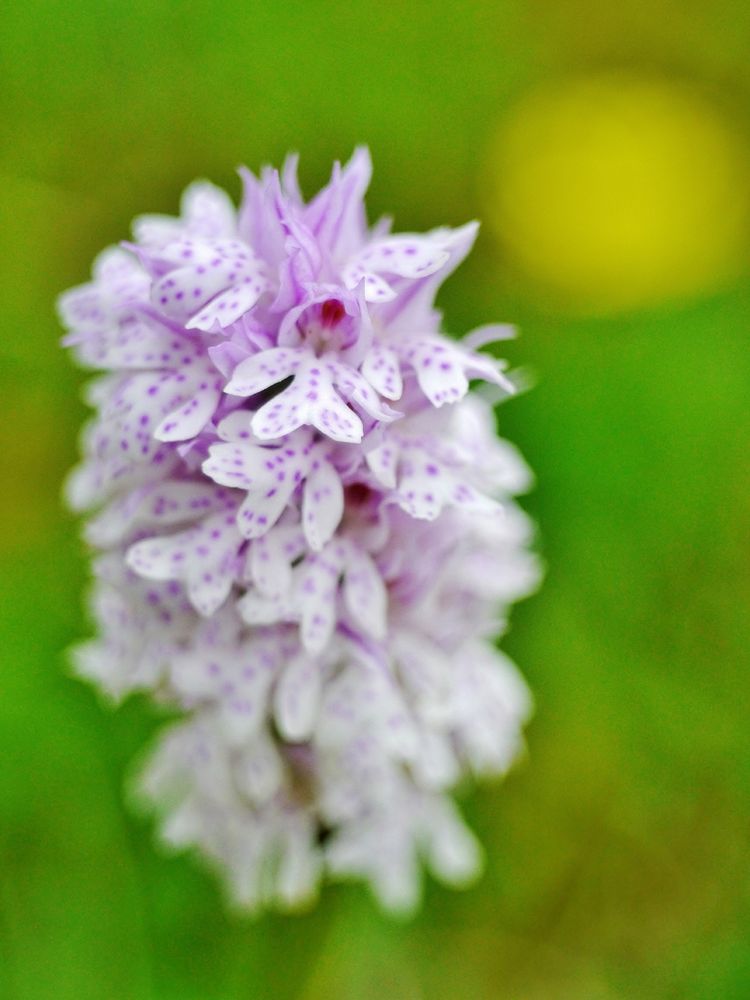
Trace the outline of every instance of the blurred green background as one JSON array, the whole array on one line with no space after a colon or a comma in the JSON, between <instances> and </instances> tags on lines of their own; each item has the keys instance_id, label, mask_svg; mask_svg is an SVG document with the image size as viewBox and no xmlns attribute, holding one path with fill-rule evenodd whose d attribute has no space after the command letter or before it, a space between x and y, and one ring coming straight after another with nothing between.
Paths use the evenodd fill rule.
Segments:
<instances>
[{"instance_id":1,"label":"blurred green background","mask_svg":"<svg viewBox=\"0 0 750 1000\"><path fill-rule=\"evenodd\" d=\"M0 211L3 284L0 571L0 997L9 1000L370 1000L575 1000L750 997L750 734L745 656L750 645L750 407L750 222L750 14L745 0L586 0L275 3L10 0L0 12ZM180 189L197 175L239 191L235 165L260 166L298 148L308 193L358 141L370 144L375 163L370 216L393 210L399 230L481 218L485 224L473 256L441 295L448 329L458 332L492 319L515 320L524 335L507 349L513 363L533 370L537 386L502 409L501 426L534 465L539 486L524 503L538 520L548 575L541 593L517 609L506 645L527 676L538 700L526 757L503 785L471 792L463 804L488 851L486 877L463 895L428 886L423 912L410 924L388 922L359 887L328 888L316 909L300 916L239 919L224 912L215 882L187 857L166 858L153 847L151 825L127 812L121 791L133 759L158 724L144 702L105 711L92 690L67 677L63 650L87 629L80 604L87 563L59 500L60 479L75 460L81 378L59 348L53 302L58 291L85 279L94 253L126 234L135 213L175 210Z\"/></svg>"}]
</instances>

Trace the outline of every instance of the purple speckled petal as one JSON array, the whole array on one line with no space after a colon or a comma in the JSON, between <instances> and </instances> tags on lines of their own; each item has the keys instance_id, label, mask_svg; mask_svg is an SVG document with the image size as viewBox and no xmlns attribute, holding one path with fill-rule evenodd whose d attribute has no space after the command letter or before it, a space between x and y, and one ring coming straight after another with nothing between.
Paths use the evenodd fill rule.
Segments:
<instances>
[{"instance_id":1,"label":"purple speckled petal","mask_svg":"<svg viewBox=\"0 0 750 1000\"><path fill-rule=\"evenodd\" d=\"M84 437L88 457L71 471L66 481L65 493L67 501L73 510L80 511L87 510L101 503L121 489L136 487L174 473L178 462L178 456L169 452L167 446L153 441L147 448L148 456L134 455L132 450L124 451L114 447L106 446L102 443L111 439L106 427L97 423L87 428Z\"/></svg>"},{"instance_id":2,"label":"purple speckled petal","mask_svg":"<svg viewBox=\"0 0 750 1000\"><path fill-rule=\"evenodd\" d=\"M150 300L158 310L180 322L186 322L201 309L203 305L216 295L227 288L232 268L240 269L242 262L228 259L225 254L220 254L209 244L190 237L169 245L159 253L159 259L169 266L169 270L153 284Z\"/></svg>"},{"instance_id":3,"label":"purple speckled petal","mask_svg":"<svg viewBox=\"0 0 750 1000\"><path fill-rule=\"evenodd\" d=\"M222 441L244 443L261 443L255 436L251 428L251 423L253 412L243 408L236 410L220 421L217 427L217 435Z\"/></svg>"},{"instance_id":4,"label":"purple speckled petal","mask_svg":"<svg viewBox=\"0 0 750 1000\"><path fill-rule=\"evenodd\" d=\"M237 514L237 525L243 537L247 539L256 539L263 536L278 520L287 505L289 498L295 487L294 481L288 481L284 483L249 490Z\"/></svg>"},{"instance_id":5,"label":"purple speckled petal","mask_svg":"<svg viewBox=\"0 0 750 1000\"><path fill-rule=\"evenodd\" d=\"M259 447L242 443L224 443L211 445L209 449L209 458L203 462L202 469L205 474L218 483L240 489L246 489L257 484L262 467L263 453Z\"/></svg>"},{"instance_id":6,"label":"purple speckled petal","mask_svg":"<svg viewBox=\"0 0 750 1000\"><path fill-rule=\"evenodd\" d=\"M230 512L209 516L195 527L173 535L145 539L131 546L127 553L127 563L138 575L154 580L180 580L185 582L190 601L201 615L210 616L226 601L239 569L238 555L243 541L237 530L234 513Z\"/></svg>"},{"instance_id":7,"label":"purple speckled petal","mask_svg":"<svg viewBox=\"0 0 750 1000\"><path fill-rule=\"evenodd\" d=\"M152 530L158 527L170 527L197 520L208 514L235 507L228 491L210 483L198 481L173 481L167 480L147 483L115 498L89 522L85 530L85 537L90 544L105 547L120 543L135 530Z\"/></svg>"},{"instance_id":8,"label":"purple speckled petal","mask_svg":"<svg viewBox=\"0 0 750 1000\"><path fill-rule=\"evenodd\" d=\"M171 679L177 691L191 699L200 698L219 705L224 726L231 743L238 745L261 728L268 706L270 688L279 667L278 649L272 644L255 639L238 646L207 646L176 657L171 666Z\"/></svg>"},{"instance_id":9,"label":"purple speckled petal","mask_svg":"<svg viewBox=\"0 0 750 1000\"><path fill-rule=\"evenodd\" d=\"M309 738L314 728L319 705L322 686L322 677L320 665L308 656L300 655L292 660L285 668L276 687L274 699L274 715L279 731L283 737L293 742L298 742Z\"/></svg>"},{"instance_id":10,"label":"purple speckled petal","mask_svg":"<svg viewBox=\"0 0 750 1000\"><path fill-rule=\"evenodd\" d=\"M276 384L296 372L304 358L305 353L299 350L286 348L273 348L248 358L238 365L224 391L229 394L243 397L253 395Z\"/></svg>"},{"instance_id":11,"label":"purple speckled petal","mask_svg":"<svg viewBox=\"0 0 750 1000\"><path fill-rule=\"evenodd\" d=\"M261 407L254 416L252 422L252 431L262 441L278 439L293 432L311 422L308 403L306 399L304 379L296 380L292 384Z\"/></svg>"},{"instance_id":12,"label":"purple speckled petal","mask_svg":"<svg viewBox=\"0 0 750 1000\"><path fill-rule=\"evenodd\" d=\"M275 459L279 458L274 449L264 448L259 445L240 442L229 442L210 445L209 456L202 464L202 471L217 483L243 490L256 489L270 484L273 478L272 469L265 467L268 460L273 465Z\"/></svg>"},{"instance_id":13,"label":"purple speckled petal","mask_svg":"<svg viewBox=\"0 0 750 1000\"><path fill-rule=\"evenodd\" d=\"M497 514L502 512L502 507L498 502L462 480L420 449L414 447L402 449L401 455L398 488L389 498L389 502L395 502L407 513L418 519L435 520L446 506L458 507L473 513Z\"/></svg>"},{"instance_id":14,"label":"purple speckled petal","mask_svg":"<svg viewBox=\"0 0 750 1000\"><path fill-rule=\"evenodd\" d=\"M265 266L245 244L236 240L201 240L188 237L169 245L158 253L158 260L171 267L154 283L151 293L151 301L156 309L178 322L210 332L217 327L223 329L252 307L268 286Z\"/></svg>"},{"instance_id":15,"label":"purple speckled petal","mask_svg":"<svg viewBox=\"0 0 750 1000\"><path fill-rule=\"evenodd\" d=\"M64 326L75 333L79 339L82 333L95 334L106 328L107 323L110 319L108 304L105 298L104 290L93 282L72 288L61 295L57 304L58 314ZM66 337L66 343L70 343L72 338Z\"/></svg>"},{"instance_id":16,"label":"purple speckled petal","mask_svg":"<svg viewBox=\"0 0 750 1000\"><path fill-rule=\"evenodd\" d=\"M62 343L72 347L79 361L88 367L157 367L166 360L162 355L170 353L171 337L159 328L153 328L143 315L143 308L148 299L149 278L135 257L119 248L108 248L96 261L93 269L94 281L72 289L60 297L58 304L60 319L69 332Z\"/></svg>"},{"instance_id":17,"label":"purple speckled petal","mask_svg":"<svg viewBox=\"0 0 750 1000\"><path fill-rule=\"evenodd\" d=\"M247 312L251 310L260 297L270 287L261 264L257 263L256 267L246 266L242 275L234 285L214 298L186 324L188 330L194 329L212 331L218 328L222 330L234 323Z\"/></svg>"},{"instance_id":18,"label":"purple speckled petal","mask_svg":"<svg viewBox=\"0 0 750 1000\"><path fill-rule=\"evenodd\" d=\"M175 333L148 317L132 315L120 319L117 323L102 329L94 336L76 338L75 343L71 342L78 361L86 367L124 369L175 369L200 357L200 351L188 338Z\"/></svg>"},{"instance_id":19,"label":"purple speckled petal","mask_svg":"<svg viewBox=\"0 0 750 1000\"><path fill-rule=\"evenodd\" d=\"M377 745L397 758L408 759L413 756L419 737L409 713L402 691L390 671L370 656L360 656L326 684L319 715L317 738L323 746L336 745L350 738L352 733L371 733Z\"/></svg>"},{"instance_id":20,"label":"purple speckled petal","mask_svg":"<svg viewBox=\"0 0 750 1000\"><path fill-rule=\"evenodd\" d=\"M292 564L306 552L305 537L300 527L294 523L290 525L277 525L261 537L254 539L249 549L248 570L250 579L262 596L273 598L289 594L292 583Z\"/></svg>"},{"instance_id":21,"label":"purple speckled petal","mask_svg":"<svg viewBox=\"0 0 750 1000\"><path fill-rule=\"evenodd\" d=\"M469 383L462 365L456 361L456 353L443 343L424 340L416 343L407 353L407 358L413 366L421 389L433 405L440 406L447 402L453 403L463 397L468 390Z\"/></svg>"},{"instance_id":22,"label":"purple speckled petal","mask_svg":"<svg viewBox=\"0 0 750 1000\"><path fill-rule=\"evenodd\" d=\"M245 274L240 283L228 289L214 298L186 323L186 327L190 329L195 328L209 332L228 327L254 306L267 287L267 281L260 270L255 274Z\"/></svg>"},{"instance_id":23,"label":"purple speckled petal","mask_svg":"<svg viewBox=\"0 0 750 1000\"><path fill-rule=\"evenodd\" d=\"M303 646L311 655L322 652L332 636L336 618L336 595L344 554L343 549L338 543L330 543L323 551L307 558L299 569L295 581L295 602L299 609L301 621L300 635Z\"/></svg>"},{"instance_id":24,"label":"purple speckled petal","mask_svg":"<svg viewBox=\"0 0 750 1000\"><path fill-rule=\"evenodd\" d=\"M443 231L437 230L430 234L401 234L384 238L371 244L361 251L349 265L349 269L361 269L362 273L389 274L415 279L425 277L434 273L448 261L449 253L444 247Z\"/></svg>"},{"instance_id":25,"label":"purple speckled petal","mask_svg":"<svg viewBox=\"0 0 750 1000\"><path fill-rule=\"evenodd\" d=\"M284 593L273 596L264 595L252 590L248 590L237 603L237 608L242 618L250 626L274 625L283 622L290 622L296 620L292 599L289 595Z\"/></svg>"},{"instance_id":26,"label":"purple speckled petal","mask_svg":"<svg viewBox=\"0 0 750 1000\"><path fill-rule=\"evenodd\" d=\"M449 259L436 271L424 277L412 280L400 288L397 298L381 307L382 320L393 335L412 333L416 330L435 330L439 323L439 315L434 308L434 301L437 290L446 278L455 270L471 249L478 231L478 224L473 222L456 229L441 229L432 234L434 239L438 234L443 248L449 253Z\"/></svg>"},{"instance_id":27,"label":"purple speckled petal","mask_svg":"<svg viewBox=\"0 0 750 1000\"><path fill-rule=\"evenodd\" d=\"M203 462L203 472L218 483L248 491L238 514L238 525L244 537L249 539L261 537L276 522L287 505L291 496L304 479L311 461L310 453L309 432L302 431L292 436L281 447L268 447L239 441L215 444L209 447L209 458Z\"/></svg>"},{"instance_id":28,"label":"purple speckled petal","mask_svg":"<svg viewBox=\"0 0 750 1000\"><path fill-rule=\"evenodd\" d=\"M357 624L375 639L384 639L386 632L387 596L385 586L378 570L371 558L359 546L351 545L347 554L343 588L343 596L347 608Z\"/></svg>"},{"instance_id":29,"label":"purple speckled petal","mask_svg":"<svg viewBox=\"0 0 750 1000\"><path fill-rule=\"evenodd\" d=\"M386 438L384 442L376 447L368 450L365 454L366 463L373 474L386 489L392 489L396 487L397 481L397 468L399 453L399 447L395 441Z\"/></svg>"},{"instance_id":30,"label":"purple speckled petal","mask_svg":"<svg viewBox=\"0 0 750 1000\"><path fill-rule=\"evenodd\" d=\"M98 256L92 269L94 281L74 288L61 295L58 301L58 312L65 328L83 333L96 333L118 316L124 308L141 304L148 298L149 278L135 257L119 247L110 247Z\"/></svg>"},{"instance_id":31,"label":"purple speckled petal","mask_svg":"<svg viewBox=\"0 0 750 1000\"><path fill-rule=\"evenodd\" d=\"M344 493L339 475L330 463L321 455L313 460L311 468L306 480L303 493L302 516L305 537L313 551L319 551L329 542L341 520L344 508Z\"/></svg>"},{"instance_id":32,"label":"purple speckled petal","mask_svg":"<svg viewBox=\"0 0 750 1000\"><path fill-rule=\"evenodd\" d=\"M213 372L199 383L188 402L178 409L168 414L154 430L154 437L161 441L185 441L197 436L212 417L222 396L223 380Z\"/></svg>"},{"instance_id":33,"label":"purple speckled petal","mask_svg":"<svg viewBox=\"0 0 750 1000\"><path fill-rule=\"evenodd\" d=\"M365 297L368 302L385 303L397 298L398 290L382 276L388 275L413 281L423 279L438 272L450 259L450 250L446 245L445 230L438 230L426 235L409 234L387 237L374 241L352 257L343 269L342 276L347 287L352 288L364 280Z\"/></svg>"},{"instance_id":34,"label":"purple speckled petal","mask_svg":"<svg viewBox=\"0 0 750 1000\"><path fill-rule=\"evenodd\" d=\"M468 376L481 377L501 386L508 392L515 392L515 386L502 374L500 363L491 358L470 353L442 338L425 336L412 338L404 343L401 348L404 359L413 367L420 387L432 404L439 407L446 403L453 403L464 397L469 387Z\"/></svg>"},{"instance_id":35,"label":"purple speckled petal","mask_svg":"<svg viewBox=\"0 0 750 1000\"><path fill-rule=\"evenodd\" d=\"M348 283L357 286L363 280L365 300L369 303L379 303L390 302L396 298L397 292L386 280L379 275L369 272L356 270L348 275Z\"/></svg>"},{"instance_id":36,"label":"purple speckled petal","mask_svg":"<svg viewBox=\"0 0 750 1000\"><path fill-rule=\"evenodd\" d=\"M100 441L96 446L98 453L116 448L130 453L135 461L149 461L159 445L159 440L182 440L197 435L212 417L221 396L219 376L208 359L194 360L190 355L185 366L175 370L136 371L102 384L107 390L95 403L101 407L102 418L107 427L106 442Z\"/></svg>"},{"instance_id":37,"label":"purple speckled petal","mask_svg":"<svg viewBox=\"0 0 750 1000\"><path fill-rule=\"evenodd\" d=\"M397 354L390 348L379 345L374 345L367 354L361 366L361 372L364 377L380 395L392 400L400 399L403 389L401 372Z\"/></svg>"},{"instance_id":38,"label":"purple speckled petal","mask_svg":"<svg viewBox=\"0 0 750 1000\"><path fill-rule=\"evenodd\" d=\"M392 422L402 415L380 400L377 394L364 377L352 368L339 362L329 361L327 366L334 384L346 398L360 406L373 418L384 423Z\"/></svg>"},{"instance_id":39,"label":"purple speckled petal","mask_svg":"<svg viewBox=\"0 0 750 1000\"><path fill-rule=\"evenodd\" d=\"M344 402L335 390L329 366L308 353L300 363L293 384L266 404L256 413L252 423L253 429L260 439L275 439L305 425L312 425L329 438L340 441L355 443L361 440L363 433L362 421Z\"/></svg>"}]
</instances>

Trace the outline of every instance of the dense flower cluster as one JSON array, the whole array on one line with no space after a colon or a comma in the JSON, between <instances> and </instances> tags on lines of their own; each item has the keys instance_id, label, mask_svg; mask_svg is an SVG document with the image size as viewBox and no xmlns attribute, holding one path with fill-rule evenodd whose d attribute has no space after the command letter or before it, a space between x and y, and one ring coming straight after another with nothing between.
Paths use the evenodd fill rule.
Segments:
<instances>
[{"instance_id":1,"label":"dense flower cluster","mask_svg":"<svg viewBox=\"0 0 750 1000\"><path fill-rule=\"evenodd\" d=\"M91 512L84 535L95 551L92 608L98 636L76 650L77 670L117 699L141 689L182 711L183 719L164 732L142 778L144 792L163 814L163 837L174 846L195 846L223 870L235 899L247 906L291 905L313 893L322 875L364 878L387 908L411 908L419 898L421 860L443 881L461 885L477 871L481 853L448 794L463 774L503 773L517 752L530 696L512 664L493 646L509 604L533 588L538 570L528 550L530 524L510 498L527 486L528 472L512 447L496 438L492 408L467 390L471 377L513 391L500 363L477 350L505 333L501 327L481 328L460 344L442 335L433 302L437 287L470 250L477 226L390 236L387 222L368 229L363 202L371 167L361 148L309 204L299 195L293 158L282 171L242 172L244 191L239 212L223 192L203 181L186 189L179 218L148 216L134 222L134 242L104 251L94 264L92 282L64 293L58 307L78 363L104 371L89 386L88 399L97 412L83 433L83 460L68 481L72 507Z\"/></svg>"}]
</instances>

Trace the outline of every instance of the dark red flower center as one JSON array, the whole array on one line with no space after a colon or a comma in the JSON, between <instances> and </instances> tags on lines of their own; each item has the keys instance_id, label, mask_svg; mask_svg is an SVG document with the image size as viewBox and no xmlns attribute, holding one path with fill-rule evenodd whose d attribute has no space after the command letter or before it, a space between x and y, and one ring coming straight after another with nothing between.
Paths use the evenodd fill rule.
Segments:
<instances>
[{"instance_id":1,"label":"dark red flower center","mask_svg":"<svg viewBox=\"0 0 750 1000\"><path fill-rule=\"evenodd\" d=\"M322 302L320 313L320 320L322 327L330 329L337 325L343 318L345 314L345 310L342 302L336 299L330 299Z\"/></svg>"}]
</instances>

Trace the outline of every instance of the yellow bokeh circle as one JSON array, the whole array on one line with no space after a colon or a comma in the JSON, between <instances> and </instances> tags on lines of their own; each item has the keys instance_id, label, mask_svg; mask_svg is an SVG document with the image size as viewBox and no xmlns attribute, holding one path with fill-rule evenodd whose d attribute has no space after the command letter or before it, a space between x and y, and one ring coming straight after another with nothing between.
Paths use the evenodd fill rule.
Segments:
<instances>
[{"instance_id":1,"label":"yellow bokeh circle","mask_svg":"<svg viewBox=\"0 0 750 1000\"><path fill-rule=\"evenodd\" d=\"M485 168L486 216L510 260L538 288L573 307L589 311L607 311L638 307L714 289L746 267L750 174L746 144L742 132L709 101L686 87L666 81L611 74L555 83L533 93L516 106L493 140Z\"/></svg>"}]
</instances>

